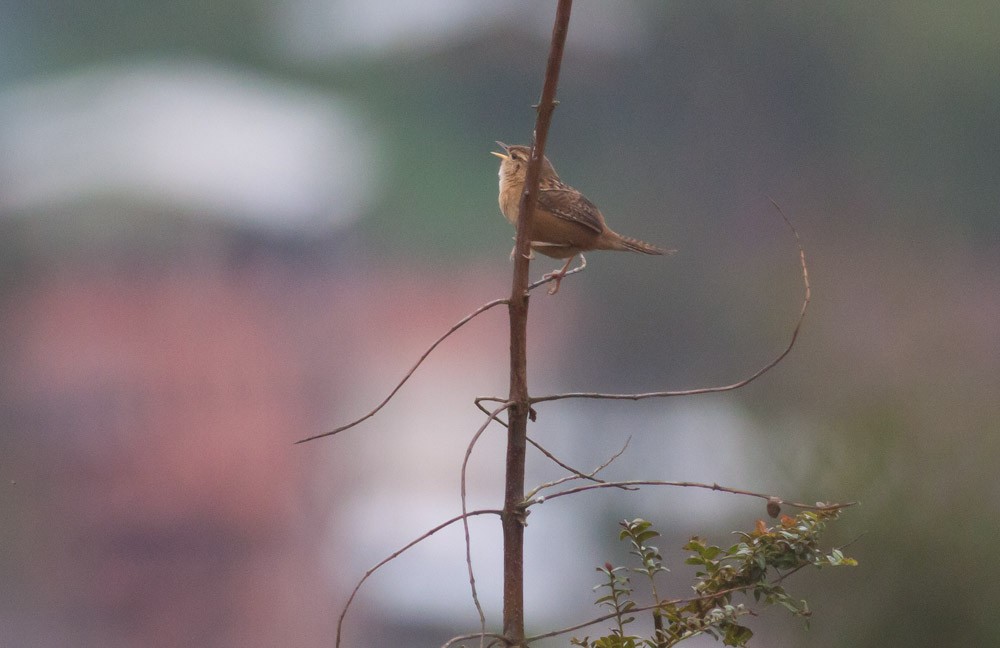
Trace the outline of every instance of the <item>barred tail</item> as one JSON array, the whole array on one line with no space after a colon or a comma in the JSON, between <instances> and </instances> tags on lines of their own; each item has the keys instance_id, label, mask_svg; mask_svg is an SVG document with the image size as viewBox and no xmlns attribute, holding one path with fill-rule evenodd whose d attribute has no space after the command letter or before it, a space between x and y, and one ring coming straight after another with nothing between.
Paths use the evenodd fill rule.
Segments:
<instances>
[{"instance_id":1,"label":"barred tail","mask_svg":"<svg viewBox=\"0 0 1000 648\"><path fill-rule=\"evenodd\" d=\"M618 240L620 247L616 246L614 249L626 250L651 255L655 255L672 254L676 250L667 250L635 238L618 235Z\"/></svg>"}]
</instances>

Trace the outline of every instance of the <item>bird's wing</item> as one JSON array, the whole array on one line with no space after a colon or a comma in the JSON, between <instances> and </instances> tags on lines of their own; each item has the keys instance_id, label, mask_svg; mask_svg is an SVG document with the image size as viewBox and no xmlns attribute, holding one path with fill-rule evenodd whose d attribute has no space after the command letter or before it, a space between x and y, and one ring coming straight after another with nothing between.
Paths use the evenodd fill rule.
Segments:
<instances>
[{"instance_id":1,"label":"bird's wing","mask_svg":"<svg viewBox=\"0 0 1000 648\"><path fill-rule=\"evenodd\" d=\"M562 219L577 223L599 234L603 233L604 227L603 218L598 208L580 193L570 187L560 184L541 188L538 195L538 201L539 207Z\"/></svg>"}]
</instances>

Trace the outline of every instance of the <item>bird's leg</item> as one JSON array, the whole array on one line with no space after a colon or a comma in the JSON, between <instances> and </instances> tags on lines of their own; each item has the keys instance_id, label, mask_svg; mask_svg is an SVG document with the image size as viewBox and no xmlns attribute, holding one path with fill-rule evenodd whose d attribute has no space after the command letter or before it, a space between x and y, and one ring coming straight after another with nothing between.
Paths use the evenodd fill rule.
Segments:
<instances>
[{"instance_id":1,"label":"bird's leg","mask_svg":"<svg viewBox=\"0 0 1000 648\"><path fill-rule=\"evenodd\" d=\"M553 295L558 292L562 278L566 275L569 267L576 255L573 255L567 259L566 263L558 270L544 275L542 279L555 279L553 286L549 289L548 294Z\"/></svg>"}]
</instances>

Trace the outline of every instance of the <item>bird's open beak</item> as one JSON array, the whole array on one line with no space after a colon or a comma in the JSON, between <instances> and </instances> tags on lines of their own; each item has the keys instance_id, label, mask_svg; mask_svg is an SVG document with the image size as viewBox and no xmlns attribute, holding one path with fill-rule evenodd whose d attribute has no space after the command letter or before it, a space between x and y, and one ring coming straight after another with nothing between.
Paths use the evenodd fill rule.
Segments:
<instances>
[{"instance_id":1,"label":"bird's open beak","mask_svg":"<svg viewBox=\"0 0 1000 648\"><path fill-rule=\"evenodd\" d=\"M507 152L509 150L509 146L500 141L496 141L496 144L506 151L503 153L492 151L491 150L491 154L505 160L509 160L510 158Z\"/></svg>"}]
</instances>

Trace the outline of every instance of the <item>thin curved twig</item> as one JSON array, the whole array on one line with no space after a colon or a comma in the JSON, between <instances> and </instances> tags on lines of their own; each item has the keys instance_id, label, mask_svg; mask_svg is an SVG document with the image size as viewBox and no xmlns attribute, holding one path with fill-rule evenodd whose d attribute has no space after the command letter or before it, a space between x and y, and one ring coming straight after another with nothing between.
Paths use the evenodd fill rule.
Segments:
<instances>
[{"instance_id":1,"label":"thin curved twig","mask_svg":"<svg viewBox=\"0 0 1000 648\"><path fill-rule=\"evenodd\" d=\"M463 511L462 515L456 516L434 527L391 554L366 571L364 575L354 587L338 618L335 647L340 648L343 622L352 603L364 582L383 566L401 555L412 547L454 523L475 516L491 514L499 516L502 511L495 509L483 509L469 512Z\"/></svg>"},{"instance_id":2,"label":"thin curved twig","mask_svg":"<svg viewBox=\"0 0 1000 648\"><path fill-rule=\"evenodd\" d=\"M490 417L491 412L482 405L483 400L487 400L495 402L504 402L504 399L495 399L488 397L479 397L474 400L474 404L480 411ZM508 426L507 422L500 419L499 416L495 416L494 420L506 428Z\"/></svg>"},{"instance_id":3,"label":"thin curved twig","mask_svg":"<svg viewBox=\"0 0 1000 648\"><path fill-rule=\"evenodd\" d=\"M826 511L841 509L858 504L857 502L837 503L827 504L823 503L811 504L787 501L772 495L724 486L714 483L712 484L684 481L644 480L627 480L615 482L604 482L571 488L526 502L527 505L539 504L552 499L587 491L603 488L614 488L624 486L662 486L696 488L758 498L781 505L785 505L800 509Z\"/></svg>"},{"instance_id":4,"label":"thin curved twig","mask_svg":"<svg viewBox=\"0 0 1000 648\"><path fill-rule=\"evenodd\" d=\"M491 422L495 421L498 414L509 406L510 402L502 404L491 412L487 412L488 418L475 433L467 447L461 469L461 504L463 515L463 524L467 566L472 598L480 618L482 637L481 646L486 637L486 621L485 614L478 596L471 556L471 539L468 521L464 515L467 508L467 469L469 460L474 447Z\"/></svg>"},{"instance_id":5,"label":"thin curved twig","mask_svg":"<svg viewBox=\"0 0 1000 648\"><path fill-rule=\"evenodd\" d=\"M486 637L491 638L501 642L506 645L507 643L506 637L500 634L490 633L472 633L470 634L462 635L451 638L446 643L441 646L441 648L448 648L457 642L467 640L479 638L484 640ZM489 644L487 648L496 645L495 641Z\"/></svg>"},{"instance_id":6,"label":"thin curved twig","mask_svg":"<svg viewBox=\"0 0 1000 648\"><path fill-rule=\"evenodd\" d=\"M497 306L509 303L509 298L499 298L484 304L461 319L430 345L411 368L380 403L370 411L361 417L351 422L327 432L315 435L296 441L295 444L299 444L325 437L331 436L356 426L378 413L395 395L410 378L431 353L446 339L463 326L479 315ZM554 277L541 279L529 285L527 290L531 291L543 285L554 281ZM566 276L580 272L587 266L584 260L579 266L567 272Z\"/></svg>"},{"instance_id":7,"label":"thin curved twig","mask_svg":"<svg viewBox=\"0 0 1000 648\"><path fill-rule=\"evenodd\" d=\"M566 464L530 437L526 440L534 446L547 457L555 463L572 474L552 481L541 484L532 489L524 498L530 501L539 491L576 479L582 479L600 483L608 483L604 480L600 479L595 476L607 467L625 452L631 440L631 436L629 436L622 447L606 461L589 473L584 473ZM633 488L622 486L622 490L638 490Z\"/></svg>"},{"instance_id":8,"label":"thin curved twig","mask_svg":"<svg viewBox=\"0 0 1000 648\"><path fill-rule=\"evenodd\" d=\"M554 281L557 277L544 277L532 283L527 286L527 291L531 291L541 286ZM563 277L579 273L587 267L587 262L583 255L580 255L580 264L566 272Z\"/></svg>"},{"instance_id":9,"label":"thin curved twig","mask_svg":"<svg viewBox=\"0 0 1000 648\"><path fill-rule=\"evenodd\" d=\"M486 303L461 319L427 348L417 361L384 399L373 409L363 416L349 423L327 432L308 437L294 442L298 444L333 435L351 428L372 417L386 405L409 379L424 361L442 342L459 329L477 316L494 307L509 303L509 298L501 298Z\"/></svg>"},{"instance_id":10,"label":"thin curved twig","mask_svg":"<svg viewBox=\"0 0 1000 648\"><path fill-rule=\"evenodd\" d=\"M766 373L782 361L792 351L798 336L811 299L811 291L804 249L798 232L776 201L768 197L793 234L798 248L804 288L804 296L801 308L788 345L772 360L743 380L727 385L681 390L625 394L600 393L596 392L574 392L530 398L531 405L543 402L570 399L642 400L644 399L694 395L732 391L744 387Z\"/></svg>"}]
</instances>

